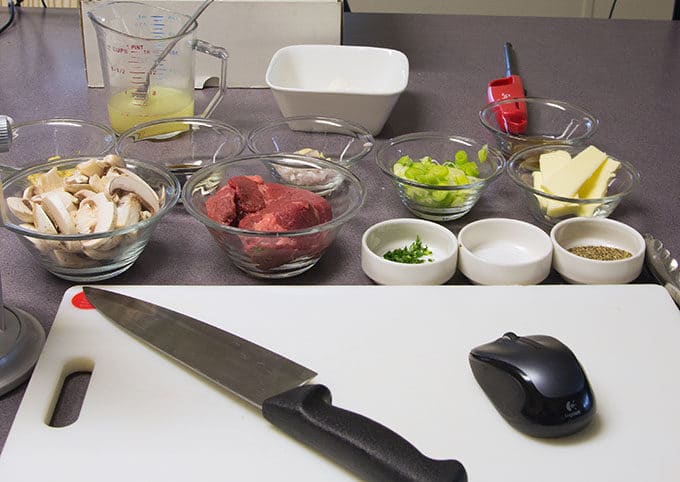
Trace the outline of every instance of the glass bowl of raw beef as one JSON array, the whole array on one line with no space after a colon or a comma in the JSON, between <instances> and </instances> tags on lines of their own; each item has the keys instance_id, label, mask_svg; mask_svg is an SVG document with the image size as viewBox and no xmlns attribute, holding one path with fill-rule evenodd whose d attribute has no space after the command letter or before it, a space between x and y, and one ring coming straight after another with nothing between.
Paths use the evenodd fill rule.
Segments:
<instances>
[{"instance_id":1,"label":"glass bowl of raw beef","mask_svg":"<svg viewBox=\"0 0 680 482\"><path fill-rule=\"evenodd\" d=\"M251 276L268 279L287 278L303 273L314 266L339 234L343 226L357 214L363 204L366 193L361 181L347 169L326 160L290 154L270 154L249 156L218 162L199 170L184 185L182 197L186 210L206 227L234 265ZM320 191L317 184L305 185L300 179L315 179L314 172L333 172L333 183ZM311 174L292 179L278 174L283 170Z\"/></svg>"}]
</instances>

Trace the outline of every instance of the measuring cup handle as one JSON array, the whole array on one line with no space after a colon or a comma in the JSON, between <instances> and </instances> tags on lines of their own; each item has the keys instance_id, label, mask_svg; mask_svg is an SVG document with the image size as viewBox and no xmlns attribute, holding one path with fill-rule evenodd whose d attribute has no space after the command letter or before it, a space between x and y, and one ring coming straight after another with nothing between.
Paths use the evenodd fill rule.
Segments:
<instances>
[{"instance_id":1,"label":"measuring cup handle","mask_svg":"<svg viewBox=\"0 0 680 482\"><path fill-rule=\"evenodd\" d=\"M194 44L194 50L221 59L221 70L219 82L218 91L204 110L200 115L202 117L208 117L223 98L226 91L227 67L228 54L225 48L215 46L207 42L197 39Z\"/></svg>"}]
</instances>

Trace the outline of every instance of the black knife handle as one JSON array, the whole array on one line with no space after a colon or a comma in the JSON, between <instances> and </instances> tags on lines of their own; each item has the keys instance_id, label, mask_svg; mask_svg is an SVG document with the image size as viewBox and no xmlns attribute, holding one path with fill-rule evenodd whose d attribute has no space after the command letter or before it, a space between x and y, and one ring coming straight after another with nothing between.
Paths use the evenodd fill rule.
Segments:
<instances>
[{"instance_id":1,"label":"black knife handle","mask_svg":"<svg viewBox=\"0 0 680 482\"><path fill-rule=\"evenodd\" d=\"M329 389L323 385L304 385L265 400L262 406L263 415L271 423L289 435L335 461L366 481L379 482L467 482L467 476L463 465L455 460L436 460L428 458L401 436L377 422L358 414L333 406Z\"/></svg>"}]
</instances>

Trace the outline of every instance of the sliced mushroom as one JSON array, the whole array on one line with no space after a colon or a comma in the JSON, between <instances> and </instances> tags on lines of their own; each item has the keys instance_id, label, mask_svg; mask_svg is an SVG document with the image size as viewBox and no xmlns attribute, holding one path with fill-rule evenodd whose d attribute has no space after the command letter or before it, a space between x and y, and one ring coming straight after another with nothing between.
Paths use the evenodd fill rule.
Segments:
<instances>
[{"instance_id":1,"label":"sliced mushroom","mask_svg":"<svg viewBox=\"0 0 680 482\"><path fill-rule=\"evenodd\" d=\"M38 204L42 203L42 200L44 196L44 194L35 194L28 200L33 204Z\"/></svg>"},{"instance_id":2,"label":"sliced mushroom","mask_svg":"<svg viewBox=\"0 0 680 482\"><path fill-rule=\"evenodd\" d=\"M113 167L124 167L125 165L123 158L115 154L109 154L102 159L97 162L105 169Z\"/></svg>"},{"instance_id":3,"label":"sliced mushroom","mask_svg":"<svg viewBox=\"0 0 680 482\"><path fill-rule=\"evenodd\" d=\"M106 250L99 247L95 248L89 248L84 245L82 250L83 254L90 258L94 260L102 260L111 259L115 258L118 254L118 249L110 249ZM115 246L111 247L114 248Z\"/></svg>"},{"instance_id":4,"label":"sliced mushroom","mask_svg":"<svg viewBox=\"0 0 680 482\"><path fill-rule=\"evenodd\" d=\"M122 174L112 179L108 187L109 193L112 194L118 190L134 193L138 196L143 205L150 210L152 214L156 213L160 208L159 199L155 191L140 177L131 171L124 168L117 168Z\"/></svg>"},{"instance_id":5,"label":"sliced mushroom","mask_svg":"<svg viewBox=\"0 0 680 482\"><path fill-rule=\"evenodd\" d=\"M35 194L36 196L36 186L32 184L25 188L23 192L23 198L26 199L31 199Z\"/></svg>"},{"instance_id":6,"label":"sliced mushroom","mask_svg":"<svg viewBox=\"0 0 680 482\"><path fill-rule=\"evenodd\" d=\"M116 209L115 204L108 199L104 193L97 193L97 194L85 200L84 203L93 205L96 218L96 222L92 231L94 233L102 233L115 230ZM82 244L83 248L110 249L118 243L118 237L113 237L109 238L100 238L83 241Z\"/></svg>"},{"instance_id":7,"label":"sliced mushroom","mask_svg":"<svg viewBox=\"0 0 680 482\"><path fill-rule=\"evenodd\" d=\"M63 178L60 176L56 167L54 167L47 172L39 175L36 180L37 187L40 192L44 193L55 190L59 190L63 188Z\"/></svg>"},{"instance_id":8,"label":"sliced mushroom","mask_svg":"<svg viewBox=\"0 0 680 482\"><path fill-rule=\"evenodd\" d=\"M97 265L96 261L87 258L73 252L61 250L54 250L52 253L54 258L59 265L64 267L79 268L92 267Z\"/></svg>"},{"instance_id":9,"label":"sliced mushroom","mask_svg":"<svg viewBox=\"0 0 680 482\"><path fill-rule=\"evenodd\" d=\"M87 183L87 179L85 183L75 183L65 184L64 186L64 190L69 193L74 194L85 189L90 190L91 190L91 186Z\"/></svg>"},{"instance_id":10,"label":"sliced mushroom","mask_svg":"<svg viewBox=\"0 0 680 482\"><path fill-rule=\"evenodd\" d=\"M86 199L95 195L95 192L90 189L88 184L87 188L82 189L74 193L73 195L76 200L76 202L81 202Z\"/></svg>"},{"instance_id":11,"label":"sliced mushroom","mask_svg":"<svg viewBox=\"0 0 680 482\"><path fill-rule=\"evenodd\" d=\"M71 193L64 191L51 191L49 196L57 197L60 201L66 210L73 216L77 210L77 200Z\"/></svg>"},{"instance_id":12,"label":"sliced mushroom","mask_svg":"<svg viewBox=\"0 0 680 482\"><path fill-rule=\"evenodd\" d=\"M65 186L73 184L86 184L89 178L89 176L83 174L77 170L74 173L64 178L64 182Z\"/></svg>"},{"instance_id":13,"label":"sliced mushroom","mask_svg":"<svg viewBox=\"0 0 680 482\"><path fill-rule=\"evenodd\" d=\"M51 252L55 248L59 247L60 243L53 241L45 240L37 238L30 236L24 236L24 238L30 242L39 250L45 253ZM38 232L38 231L33 223L23 223L18 226L30 231Z\"/></svg>"},{"instance_id":14,"label":"sliced mushroom","mask_svg":"<svg viewBox=\"0 0 680 482\"><path fill-rule=\"evenodd\" d=\"M98 159L93 158L87 161L82 162L77 165L77 170L83 175L89 177L96 175L101 177L104 174L105 166L102 165Z\"/></svg>"},{"instance_id":15,"label":"sliced mushroom","mask_svg":"<svg viewBox=\"0 0 680 482\"><path fill-rule=\"evenodd\" d=\"M141 202L135 193L129 193L121 197L116 209L116 228L121 228L125 226L137 223L141 217Z\"/></svg>"},{"instance_id":16,"label":"sliced mushroom","mask_svg":"<svg viewBox=\"0 0 680 482\"><path fill-rule=\"evenodd\" d=\"M27 199L15 197L10 197L6 199L7 205L11 212L20 220L25 223L33 223L33 208L31 202Z\"/></svg>"},{"instance_id":17,"label":"sliced mushroom","mask_svg":"<svg viewBox=\"0 0 680 482\"><path fill-rule=\"evenodd\" d=\"M93 232L97 223L96 206L92 196L81 201L75 216L76 229L78 233L84 234L88 234Z\"/></svg>"},{"instance_id":18,"label":"sliced mushroom","mask_svg":"<svg viewBox=\"0 0 680 482\"><path fill-rule=\"evenodd\" d=\"M42 206L45 212L52 221L55 226L61 234L76 234L76 228L74 220L71 214L65 205L63 197L60 192L55 191L51 191L44 194L42 200Z\"/></svg>"},{"instance_id":19,"label":"sliced mushroom","mask_svg":"<svg viewBox=\"0 0 680 482\"><path fill-rule=\"evenodd\" d=\"M104 193L99 193L91 197L92 201L95 203L97 212L97 222L94 231L96 233L105 232L113 230L115 226L115 204L108 199Z\"/></svg>"},{"instance_id":20,"label":"sliced mushroom","mask_svg":"<svg viewBox=\"0 0 680 482\"><path fill-rule=\"evenodd\" d=\"M95 174L89 177L88 183L92 190L96 192L103 192L107 191L107 181L104 177L100 177L99 175Z\"/></svg>"},{"instance_id":21,"label":"sliced mushroom","mask_svg":"<svg viewBox=\"0 0 680 482\"><path fill-rule=\"evenodd\" d=\"M41 205L34 205L33 212L33 224L36 231L47 234L58 234L58 231L49 217L45 212Z\"/></svg>"}]
</instances>

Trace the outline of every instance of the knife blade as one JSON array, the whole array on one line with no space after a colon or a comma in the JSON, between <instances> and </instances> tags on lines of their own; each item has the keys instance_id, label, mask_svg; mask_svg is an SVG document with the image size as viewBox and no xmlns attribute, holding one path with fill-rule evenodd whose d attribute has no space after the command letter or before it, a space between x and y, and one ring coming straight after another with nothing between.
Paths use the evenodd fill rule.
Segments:
<instances>
[{"instance_id":1,"label":"knife blade","mask_svg":"<svg viewBox=\"0 0 680 482\"><path fill-rule=\"evenodd\" d=\"M84 287L83 292L92 305L103 315L142 341L214 383L223 387L261 409L264 418L288 435L338 463L364 480L380 482L467 482L467 472L458 460L437 460L427 457L408 441L390 429L367 417L332 405L331 391L322 384L305 384L316 376L316 372L250 341L193 318L145 301L114 292L92 287Z\"/></svg>"}]
</instances>

